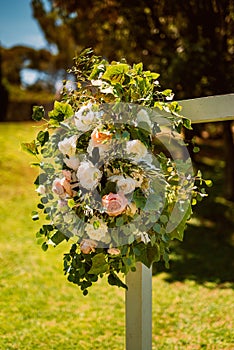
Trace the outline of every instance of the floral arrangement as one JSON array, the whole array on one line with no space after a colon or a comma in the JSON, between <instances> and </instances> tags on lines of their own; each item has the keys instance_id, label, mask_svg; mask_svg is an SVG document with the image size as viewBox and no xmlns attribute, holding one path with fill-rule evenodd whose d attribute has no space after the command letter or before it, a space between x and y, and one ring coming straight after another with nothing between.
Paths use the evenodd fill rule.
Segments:
<instances>
[{"instance_id":1,"label":"floral arrangement","mask_svg":"<svg viewBox=\"0 0 234 350\"><path fill-rule=\"evenodd\" d=\"M131 66L124 61L111 63L95 55L91 49L85 49L74 61L74 67L68 72L77 78L74 84L65 81L60 101L55 101L53 109L46 118L43 106L35 106L33 110L33 119L39 121L44 120L36 139L29 143L24 143L23 148L37 157L38 161L32 164L41 168L35 183L39 198L38 209L33 211L32 220L42 218L43 223L37 234L37 239L45 251L50 245L55 246L66 240L71 246L70 251L64 257L64 271L69 281L79 286L85 296L88 292L88 288L101 277L107 274L109 284L127 288L119 275L135 270L135 264L139 261L149 267L155 262L163 259L168 267L169 259L169 244L172 239L182 240L186 223L192 212L192 206L206 195L200 173L194 176L191 161L182 137L183 128L191 128L190 121L179 114L181 109L178 103L174 101L172 91L168 89L161 91L158 80L159 74L143 70L142 62Z\"/></svg>"}]
</instances>

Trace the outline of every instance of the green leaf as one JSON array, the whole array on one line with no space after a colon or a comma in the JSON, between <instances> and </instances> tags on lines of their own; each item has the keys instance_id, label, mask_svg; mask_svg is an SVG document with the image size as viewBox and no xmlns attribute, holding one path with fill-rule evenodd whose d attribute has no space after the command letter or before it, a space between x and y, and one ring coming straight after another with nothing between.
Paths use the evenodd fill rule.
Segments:
<instances>
[{"instance_id":1,"label":"green leaf","mask_svg":"<svg viewBox=\"0 0 234 350\"><path fill-rule=\"evenodd\" d=\"M138 189L134 191L133 196L133 200L138 208L143 209L145 206L147 200L146 199L143 192L139 189Z\"/></svg>"},{"instance_id":2,"label":"green leaf","mask_svg":"<svg viewBox=\"0 0 234 350\"><path fill-rule=\"evenodd\" d=\"M212 187L213 183L212 180L205 180L205 182L206 186L211 187Z\"/></svg>"},{"instance_id":3,"label":"green leaf","mask_svg":"<svg viewBox=\"0 0 234 350\"><path fill-rule=\"evenodd\" d=\"M45 112L43 106L33 106L33 110L32 119L36 121L39 121L45 117Z\"/></svg>"},{"instance_id":4,"label":"green leaf","mask_svg":"<svg viewBox=\"0 0 234 350\"><path fill-rule=\"evenodd\" d=\"M118 227L123 225L124 223L124 219L121 215L120 217L117 217L116 220L116 226Z\"/></svg>"},{"instance_id":5,"label":"green leaf","mask_svg":"<svg viewBox=\"0 0 234 350\"><path fill-rule=\"evenodd\" d=\"M38 152L35 140L29 143L21 143L21 146L22 150L28 152L29 154L36 155L40 153Z\"/></svg>"},{"instance_id":6,"label":"green leaf","mask_svg":"<svg viewBox=\"0 0 234 350\"><path fill-rule=\"evenodd\" d=\"M160 248L158 244L154 244L153 247L150 242L147 246L147 254L148 262L149 266L147 264L146 266L150 267L154 261L155 262L156 262L160 260Z\"/></svg>"},{"instance_id":7,"label":"green leaf","mask_svg":"<svg viewBox=\"0 0 234 350\"><path fill-rule=\"evenodd\" d=\"M49 139L49 132L47 131L43 132L45 131L39 131L38 136L37 134L37 139L40 143L42 147Z\"/></svg>"},{"instance_id":8,"label":"green leaf","mask_svg":"<svg viewBox=\"0 0 234 350\"><path fill-rule=\"evenodd\" d=\"M184 232L186 225L187 220L190 218L192 212L191 205L189 205L187 210L184 214L183 218L177 226L173 231L169 233L170 239L174 239L175 238L181 241L183 240Z\"/></svg>"},{"instance_id":9,"label":"green leaf","mask_svg":"<svg viewBox=\"0 0 234 350\"><path fill-rule=\"evenodd\" d=\"M116 191L117 187L116 182L114 182L108 181L105 186L102 190L100 194L102 196L103 196L110 193L116 193Z\"/></svg>"},{"instance_id":10,"label":"green leaf","mask_svg":"<svg viewBox=\"0 0 234 350\"><path fill-rule=\"evenodd\" d=\"M168 221L168 217L165 215L161 215L160 218L160 222L163 222L161 223L166 224Z\"/></svg>"},{"instance_id":11,"label":"green leaf","mask_svg":"<svg viewBox=\"0 0 234 350\"><path fill-rule=\"evenodd\" d=\"M108 279L108 283L111 285L115 285L119 287L121 287L127 289L128 289L127 285L123 283L119 277L113 272L109 274Z\"/></svg>"},{"instance_id":12,"label":"green leaf","mask_svg":"<svg viewBox=\"0 0 234 350\"><path fill-rule=\"evenodd\" d=\"M48 249L48 245L45 241L42 245L42 249L43 251L47 251Z\"/></svg>"},{"instance_id":13,"label":"green leaf","mask_svg":"<svg viewBox=\"0 0 234 350\"><path fill-rule=\"evenodd\" d=\"M157 233L160 233L161 229L161 225L158 223L157 223L153 226L153 230Z\"/></svg>"},{"instance_id":14,"label":"green leaf","mask_svg":"<svg viewBox=\"0 0 234 350\"><path fill-rule=\"evenodd\" d=\"M141 262L148 267L150 267L149 260L148 262L147 250L147 246L142 242L138 243L135 247L135 249L137 248L138 252L137 250L136 261L140 261Z\"/></svg>"},{"instance_id":15,"label":"green leaf","mask_svg":"<svg viewBox=\"0 0 234 350\"><path fill-rule=\"evenodd\" d=\"M137 74L141 74L143 70L143 63L141 62L137 64L135 64L133 65L133 69Z\"/></svg>"},{"instance_id":16,"label":"green leaf","mask_svg":"<svg viewBox=\"0 0 234 350\"><path fill-rule=\"evenodd\" d=\"M102 75L102 79L105 80L109 81L113 84L119 83L123 83L125 78L125 73L127 73L129 69L129 67L127 64L123 64L119 63L117 64L109 65L106 70L104 74Z\"/></svg>"},{"instance_id":17,"label":"green leaf","mask_svg":"<svg viewBox=\"0 0 234 350\"><path fill-rule=\"evenodd\" d=\"M34 182L35 185L39 185L44 183L46 182L48 177L46 173L43 173L39 174L39 175Z\"/></svg>"},{"instance_id":18,"label":"green leaf","mask_svg":"<svg viewBox=\"0 0 234 350\"><path fill-rule=\"evenodd\" d=\"M170 96L172 94L172 90L171 89L167 89L163 91L162 90L162 94L165 96Z\"/></svg>"},{"instance_id":19,"label":"green leaf","mask_svg":"<svg viewBox=\"0 0 234 350\"><path fill-rule=\"evenodd\" d=\"M88 270L88 274L94 274L96 275L107 272L108 270L108 265L106 261L105 254L101 253L94 255L94 257L92 259L92 265L89 271Z\"/></svg>"},{"instance_id":20,"label":"green leaf","mask_svg":"<svg viewBox=\"0 0 234 350\"><path fill-rule=\"evenodd\" d=\"M48 114L50 118L50 124L57 126L61 122L65 119L72 117L74 114L72 107L68 103L55 101L54 105L54 109L48 113Z\"/></svg>"},{"instance_id":21,"label":"green leaf","mask_svg":"<svg viewBox=\"0 0 234 350\"><path fill-rule=\"evenodd\" d=\"M145 211L156 211L161 208L162 203L161 202L161 198L157 195L153 193L152 193L147 197L147 201L146 204L144 208Z\"/></svg>"},{"instance_id":22,"label":"green leaf","mask_svg":"<svg viewBox=\"0 0 234 350\"><path fill-rule=\"evenodd\" d=\"M71 208L72 209L75 205L76 204L73 198L69 198L71 199L68 199L67 203L69 208Z\"/></svg>"},{"instance_id":23,"label":"green leaf","mask_svg":"<svg viewBox=\"0 0 234 350\"><path fill-rule=\"evenodd\" d=\"M193 152L196 153L198 153L200 150L200 148L196 146L193 148Z\"/></svg>"},{"instance_id":24,"label":"green leaf","mask_svg":"<svg viewBox=\"0 0 234 350\"><path fill-rule=\"evenodd\" d=\"M184 127L185 127L190 130L192 130L191 121L190 119L184 118L183 119L183 123Z\"/></svg>"},{"instance_id":25,"label":"green leaf","mask_svg":"<svg viewBox=\"0 0 234 350\"><path fill-rule=\"evenodd\" d=\"M66 237L62 232L58 231L51 237L52 242L57 245L62 242L62 241L66 239Z\"/></svg>"}]
</instances>

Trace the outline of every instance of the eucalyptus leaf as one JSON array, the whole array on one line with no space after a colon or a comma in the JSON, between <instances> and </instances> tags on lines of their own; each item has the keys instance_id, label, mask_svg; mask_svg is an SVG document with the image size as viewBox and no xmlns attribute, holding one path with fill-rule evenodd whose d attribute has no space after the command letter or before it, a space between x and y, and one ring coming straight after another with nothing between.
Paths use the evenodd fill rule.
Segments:
<instances>
[{"instance_id":1,"label":"eucalyptus leaf","mask_svg":"<svg viewBox=\"0 0 234 350\"><path fill-rule=\"evenodd\" d=\"M105 254L101 253L97 254L92 258L92 265L89 271L88 270L88 274L94 274L96 275L107 272L108 270L108 264L105 257Z\"/></svg>"}]
</instances>

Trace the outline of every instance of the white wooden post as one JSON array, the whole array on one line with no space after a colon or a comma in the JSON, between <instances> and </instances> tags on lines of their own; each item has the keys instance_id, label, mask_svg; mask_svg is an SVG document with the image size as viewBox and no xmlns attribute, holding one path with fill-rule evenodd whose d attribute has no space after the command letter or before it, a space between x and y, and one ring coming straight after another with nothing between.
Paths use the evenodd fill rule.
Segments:
<instances>
[{"instance_id":1,"label":"white wooden post","mask_svg":"<svg viewBox=\"0 0 234 350\"><path fill-rule=\"evenodd\" d=\"M148 268L144 265L140 263L136 263L136 272L129 272L126 278L126 282L129 289L126 292L126 307L125 311L126 319L126 350L152 350L152 268Z\"/></svg>"},{"instance_id":2,"label":"white wooden post","mask_svg":"<svg viewBox=\"0 0 234 350\"><path fill-rule=\"evenodd\" d=\"M128 287L128 291L126 291L126 301L125 305L126 315L126 350L152 350L152 269L149 269L140 263L137 263L137 268L136 272L129 272L126 278L126 282ZM187 118L191 119L192 123L211 122L229 120L234 120L234 94L213 96L188 100L179 101L179 104L183 107L182 114Z\"/></svg>"}]
</instances>

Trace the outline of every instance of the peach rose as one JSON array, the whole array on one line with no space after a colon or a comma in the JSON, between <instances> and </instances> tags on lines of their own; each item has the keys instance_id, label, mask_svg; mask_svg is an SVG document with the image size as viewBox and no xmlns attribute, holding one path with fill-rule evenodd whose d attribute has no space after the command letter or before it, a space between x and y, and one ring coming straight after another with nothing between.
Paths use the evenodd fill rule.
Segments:
<instances>
[{"instance_id":1,"label":"peach rose","mask_svg":"<svg viewBox=\"0 0 234 350\"><path fill-rule=\"evenodd\" d=\"M63 176L64 176L66 180L70 182L72 177L71 171L67 170L62 170Z\"/></svg>"},{"instance_id":2,"label":"peach rose","mask_svg":"<svg viewBox=\"0 0 234 350\"><path fill-rule=\"evenodd\" d=\"M65 177L61 179L61 184L63 187L66 193L71 197L73 196L73 193L70 182L66 177Z\"/></svg>"},{"instance_id":3,"label":"peach rose","mask_svg":"<svg viewBox=\"0 0 234 350\"><path fill-rule=\"evenodd\" d=\"M69 179L66 177L61 178L63 179L56 178L53 182L52 187L52 191L56 194L61 197L64 197L66 193L70 196L72 197L73 195L73 193ZM70 174L66 174L67 177Z\"/></svg>"},{"instance_id":4,"label":"peach rose","mask_svg":"<svg viewBox=\"0 0 234 350\"><path fill-rule=\"evenodd\" d=\"M121 214L125 209L128 203L128 201L126 197L125 197L123 193L116 193L118 194L109 193L109 194L102 197L102 202L103 206L105 209L106 213L110 216L117 216Z\"/></svg>"},{"instance_id":5,"label":"peach rose","mask_svg":"<svg viewBox=\"0 0 234 350\"><path fill-rule=\"evenodd\" d=\"M83 239L80 244L80 248L82 253L85 254L89 254L90 252L94 252L96 247L97 247L97 243L95 241L88 239Z\"/></svg>"},{"instance_id":6,"label":"peach rose","mask_svg":"<svg viewBox=\"0 0 234 350\"><path fill-rule=\"evenodd\" d=\"M57 178L53 181L52 187L52 191L56 194L60 196L64 195L65 194L65 190L62 184L61 183L61 179Z\"/></svg>"},{"instance_id":7,"label":"peach rose","mask_svg":"<svg viewBox=\"0 0 234 350\"><path fill-rule=\"evenodd\" d=\"M92 132L91 137L93 147L97 147L101 145L106 143L106 142L112 138L112 134L100 132L96 129Z\"/></svg>"}]
</instances>

